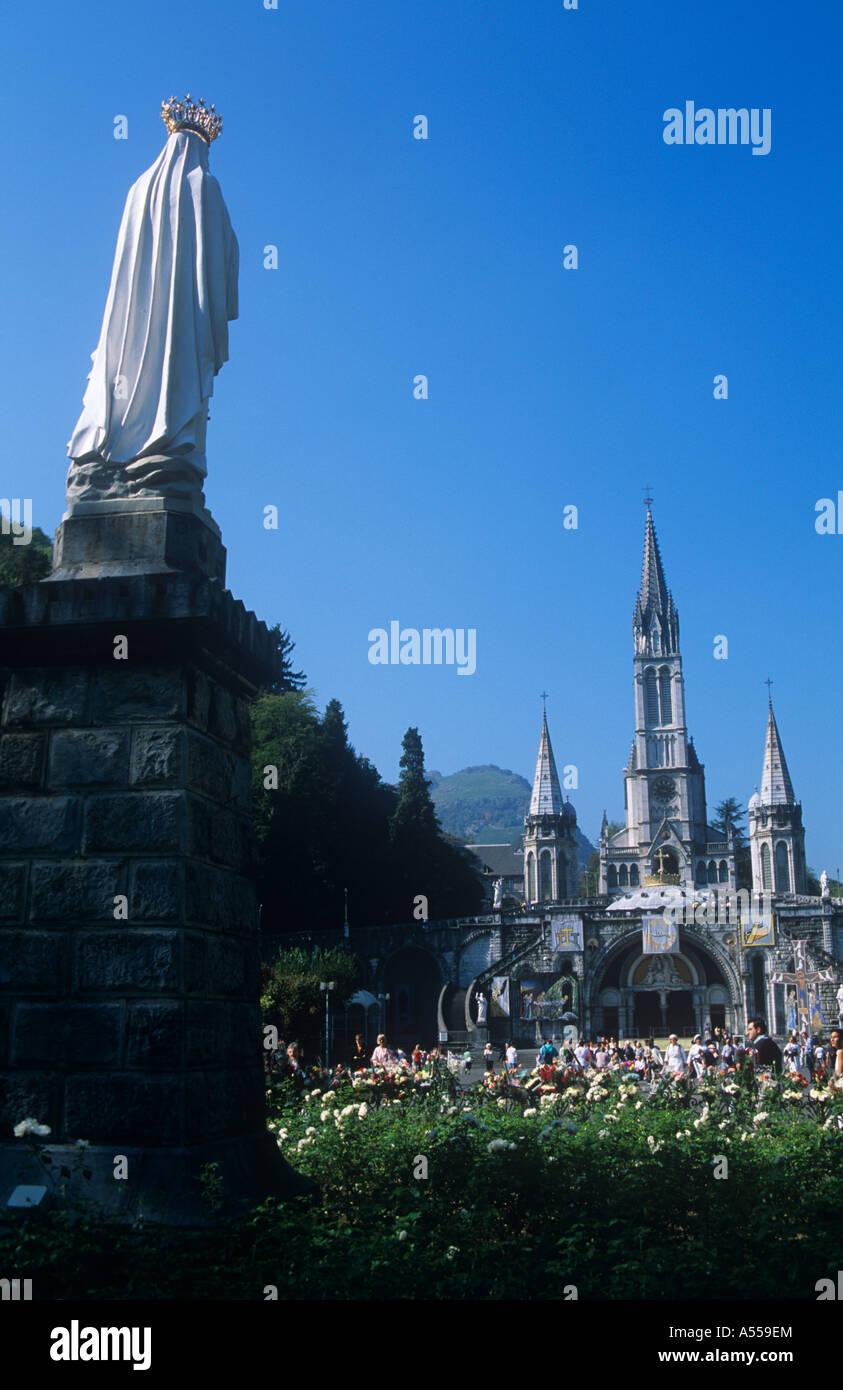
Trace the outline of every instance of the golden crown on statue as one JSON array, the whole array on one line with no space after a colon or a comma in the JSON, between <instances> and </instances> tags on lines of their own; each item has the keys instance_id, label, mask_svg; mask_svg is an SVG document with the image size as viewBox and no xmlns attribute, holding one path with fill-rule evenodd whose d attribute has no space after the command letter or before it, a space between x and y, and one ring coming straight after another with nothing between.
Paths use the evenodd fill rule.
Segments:
<instances>
[{"instance_id":1,"label":"golden crown on statue","mask_svg":"<svg viewBox=\"0 0 843 1390\"><path fill-rule=\"evenodd\" d=\"M203 100L193 101L188 93L183 100L172 97L162 103L161 116L170 134L182 130L190 130L198 134L209 144L222 133L222 118L215 113L215 107L206 108Z\"/></svg>"}]
</instances>

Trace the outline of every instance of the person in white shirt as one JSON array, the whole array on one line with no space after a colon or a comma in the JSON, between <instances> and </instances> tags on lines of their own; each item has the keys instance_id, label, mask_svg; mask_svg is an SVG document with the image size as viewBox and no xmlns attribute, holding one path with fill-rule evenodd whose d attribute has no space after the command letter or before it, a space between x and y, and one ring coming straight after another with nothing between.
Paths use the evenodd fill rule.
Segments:
<instances>
[{"instance_id":1,"label":"person in white shirt","mask_svg":"<svg viewBox=\"0 0 843 1390\"><path fill-rule=\"evenodd\" d=\"M518 1055L515 1047L512 1043L508 1043L506 1050L506 1064L507 1068L510 1073L518 1066Z\"/></svg>"},{"instance_id":2,"label":"person in white shirt","mask_svg":"<svg viewBox=\"0 0 843 1390\"><path fill-rule=\"evenodd\" d=\"M799 1071L800 1051L799 1046L793 1034L791 1034L788 1042L783 1049L786 1071L795 1073Z\"/></svg>"},{"instance_id":3,"label":"person in white shirt","mask_svg":"<svg viewBox=\"0 0 843 1390\"><path fill-rule=\"evenodd\" d=\"M677 1035L672 1034L669 1039L669 1043L665 1057L665 1066L668 1071L675 1072L685 1071L686 1063L686 1058L684 1050L678 1040Z\"/></svg>"},{"instance_id":4,"label":"person in white shirt","mask_svg":"<svg viewBox=\"0 0 843 1390\"><path fill-rule=\"evenodd\" d=\"M588 1046L584 1043L580 1043L575 1050L575 1057L581 1069L585 1070L591 1062L591 1054Z\"/></svg>"},{"instance_id":5,"label":"person in white shirt","mask_svg":"<svg viewBox=\"0 0 843 1390\"><path fill-rule=\"evenodd\" d=\"M696 1035L689 1050L687 1059L690 1067L694 1075L698 1078L702 1075L704 1064L704 1050L701 1043L701 1039L700 1035Z\"/></svg>"}]
</instances>

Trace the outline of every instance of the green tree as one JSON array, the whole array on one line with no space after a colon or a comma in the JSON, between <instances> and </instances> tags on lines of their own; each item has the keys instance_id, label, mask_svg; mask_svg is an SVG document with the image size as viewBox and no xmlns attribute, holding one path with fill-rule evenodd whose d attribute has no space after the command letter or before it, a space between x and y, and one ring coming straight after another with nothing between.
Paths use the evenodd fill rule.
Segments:
<instances>
[{"instance_id":1,"label":"green tree","mask_svg":"<svg viewBox=\"0 0 843 1390\"><path fill-rule=\"evenodd\" d=\"M398 789L398 801L390 826L393 842L397 845L413 843L426 844L440 834L440 827L430 793L431 784L424 774L424 757L421 737L417 728L410 727L403 738Z\"/></svg>"},{"instance_id":2,"label":"green tree","mask_svg":"<svg viewBox=\"0 0 843 1390\"><path fill-rule=\"evenodd\" d=\"M483 890L470 854L453 839L442 834L430 793L430 782L425 775L422 741L418 728L410 727L403 738L397 804L390 822L390 836L395 858L395 875L393 880L399 899L403 895L405 907L398 920L409 920L415 898L422 895L427 899L429 916L439 918L474 914L481 909Z\"/></svg>"},{"instance_id":3,"label":"green tree","mask_svg":"<svg viewBox=\"0 0 843 1390\"><path fill-rule=\"evenodd\" d=\"M32 531L31 541L26 545L16 545L14 536L0 533L0 587L17 587L38 581L50 573L52 566L52 545L47 535L36 526Z\"/></svg>"},{"instance_id":4,"label":"green tree","mask_svg":"<svg viewBox=\"0 0 843 1390\"><path fill-rule=\"evenodd\" d=\"M734 797L728 797L719 803L711 820L711 828L725 839L729 836L730 830L734 831L737 885L738 889L752 889L751 855L744 820L747 812Z\"/></svg>"},{"instance_id":5,"label":"green tree","mask_svg":"<svg viewBox=\"0 0 843 1390\"><path fill-rule=\"evenodd\" d=\"M281 674L279 678L269 684L266 688L266 693L277 694L294 690L302 690L306 682L306 678L303 672L292 670L292 655L295 645L288 632L281 629L280 624L276 623L269 630L275 641L277 651L281 658Z\"/></svg>"},{"instance_id":6,"label":"green tree","mask_svg":"<svg viewBox=\"0 0 843 1390\"><path fill-rule=\"evenodd\" d=\"M264 965L261 1004L264 1022L278 1027L280 1040L311 1043L320 1036L324 1005L324 994L320 989L320 982L333 981L336 985L331 997L331 1008L341 1008L355 991L360 977L359 964L350 950L340 947L323 949L317 945L308 952L295 948L279 951L271 963Z\"/></svg>"},{"instance_id":7,"label":"green tree","mask_svg":"<svg viewBox=\"0 0 843 1390\"><path fill-rule=\"evenodd\" d=\"M258 884L265 949L279 933L303 929L338 929L343 922L345 890L352 924L407 923L412 917L414 895L428 894L437 916L455 916L478 911L483 894L469 855L440 836L433 811L411 814L416 801L410 780L419 769L408 766L404 814L395 823L402 796L382 781L375 767L351 746L341 704L330 700L321 719L307 690L261 695L253 704L253 793L258 843Z\"/></svg>"}]
</instances>

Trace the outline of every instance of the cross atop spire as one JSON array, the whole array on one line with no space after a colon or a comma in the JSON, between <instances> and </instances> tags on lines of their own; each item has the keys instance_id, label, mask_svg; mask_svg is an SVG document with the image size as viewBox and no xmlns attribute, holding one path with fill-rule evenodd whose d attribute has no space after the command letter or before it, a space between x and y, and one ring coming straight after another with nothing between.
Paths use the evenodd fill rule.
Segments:
<instances>
[{"instance_id":1,"label":"cross atop spire","mask_svg":"<svg viewBox=\"0 0 843 1390\"><path fill-rule=\"evenodd\" d=\"M556 815L560 814L564 803L549 735L545 711L543 715L540 743L529 810L530 816Z\"/></svg>"},{"instance_id":2,"label":"cross atop spire","mask_svg":"<svg viewBox=\"0 0 843 1390\"><path fill-rule=\"evenodd\" d=\"M542 691L540 697L543 701L543 708L546 714L546 701L548 697L548 692Z\"/></svg>"}]
</instances>

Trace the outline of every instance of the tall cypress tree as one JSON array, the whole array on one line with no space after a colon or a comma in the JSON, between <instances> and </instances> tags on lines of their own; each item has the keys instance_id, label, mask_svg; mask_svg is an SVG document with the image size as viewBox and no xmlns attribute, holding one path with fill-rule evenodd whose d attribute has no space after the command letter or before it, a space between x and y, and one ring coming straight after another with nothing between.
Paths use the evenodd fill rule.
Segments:
<instances>
[{"instance_id":1,"label":"tall cypress tree","mask_svg":"<svg viewBox=\"0 0 843 1390\"><path fill-rule=\"evenodd\" d=\"M482 890L469 854L442 834L430 793L430 783L425 776L422 740L417 728L409 728L403 740L397 805L390 822L390 833L395 859L395 884L404 901L397 900L398 920L408 920L416 897L420 894L428 898L429 915L433 918L474 914L480 909Z\"/></svg>"},{"instance_id":2,"label":"tall cypress tree","mask_svg":"<svg viewBox=\"0 0 843 1390\"><path fill-rule=\"evenodd\" d=\"M429 788L430 784L424 774L424 759L421 736L417 728L412 727L407 730L402 743L402 755L399 766L401 770L398 787L398 802L390 824L391 835L396 848L429 845L438 835L440 830Z\"/></svg>"}]
</instances>

